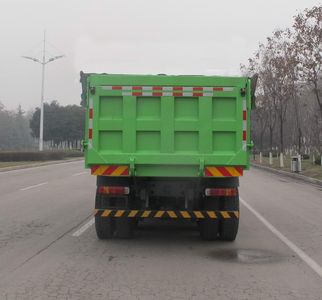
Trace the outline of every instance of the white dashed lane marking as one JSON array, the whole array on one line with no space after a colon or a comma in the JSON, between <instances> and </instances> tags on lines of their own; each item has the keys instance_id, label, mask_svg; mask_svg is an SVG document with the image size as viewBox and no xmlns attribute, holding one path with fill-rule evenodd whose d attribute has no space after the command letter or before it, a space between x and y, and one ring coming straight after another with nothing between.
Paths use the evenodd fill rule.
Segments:
<instances>
[{"instance_id":1,"label":"white dashed lane marking","mask_svg":"<svg viewBox=\"0 0 322 300\"><path fill-rule=\"evenodd\" d=\"M88 173L86 172L79 172L81 173L76 173L72 175L73 177L83 175Z\"/></svg>"},{"instance_id":2,"label":"white dashed lane marking","mask_svg":"<svg viewBox=\"0 0 322 300\"><path fill-rule=\"evenodd\" d=\"M48 182L45 182L41 183L34 185L26 187L19 189L22 191L24 191L35 188L48 184Z\"/></svg>"},{"instance_id":3,"label":"white dashed lane marking","mask_svg":"<svg viewBox=\"0 0 322 300\"><path fill-rule=\"evenodd\" d=\"M82 226L76 231L71 235L74 237L78 237L80 236L88 229L94 224L94 218L91 218L89 221Z\"/></svg>"}]
</instances>

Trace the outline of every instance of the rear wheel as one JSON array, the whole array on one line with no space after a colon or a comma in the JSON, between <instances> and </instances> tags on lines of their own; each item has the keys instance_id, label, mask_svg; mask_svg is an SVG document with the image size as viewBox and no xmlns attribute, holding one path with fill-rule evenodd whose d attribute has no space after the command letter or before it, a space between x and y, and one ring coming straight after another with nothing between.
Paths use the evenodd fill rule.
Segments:
<instances>
[{"instance_id":1,"label":"rear wheel","mask_svg":"<svg viewBox=\"0 0 322 300\"><path fill-rule=\"evenodd\" d=\"M232 218L230 219L222 219L220 223L220 236L221 240L228 241L234 241L236 238L238 230L239 224L239 218ZM239 197L238 195L234 197L226 197L222 204L222 208L223 210L232 211L238 211L239 213Z\"/></svg>"},{"instance_id":2,"label":"rear wheel","mask_svg":"<svg viewBox=\"0 0 322 300\"><path fill-rule=\"evenodd\" d=\"M133 219L119 217L108 218L104 217L95 217L96 232L99 238L110 238L114 236L121 238L132 238L135 225ZM96 195L96 208L105 209L123 210L130 209L131 201L131 195ZM130 182L129 178L116 177L98 176L97 179L97 186L123 186L130 187Z\"/></svg>"},{"instance_id":3,"label":"rear wheel","mask_svg":"<svg viewBox=\"0 0 322 300\"><path fill-rule=\"evenodd\" d=\"M215 240L218 238L219 224L218 220L216 219L201 219L199 222L199 227L201 238L205 240ZM209 197L208 197L204 199L203 205L203 209L206 210L218 210L219 206L219 204L218 199Z\"/></svg>"},{"instance_id":4,"label":"rear wheel","mask_svg":"<svg viewBox=\"0 0 322 300\"><path fill-rule=\"evenodd\" d=\"M95 226L97 237L100 239L108 239L112 237L113 237L114 229L114 220L111 218L103 217L99 216L95 216ZM99 209L104 208L102 204L103 201L102 196L97 193L96 192L95 207L97 209Z\"/></svg>"},{"instance_id":5,"label":"rear wheel","mask_svg":"<svg viewBox=\"0 0 322 300\"><path fill-rule=\"evenodd\" d=\"M95 226L97 237L100 239L108 239L113 237L114 229L114 220L110 219L112 218L107 218L95 216Z\"/></svg>"}]
</instances>

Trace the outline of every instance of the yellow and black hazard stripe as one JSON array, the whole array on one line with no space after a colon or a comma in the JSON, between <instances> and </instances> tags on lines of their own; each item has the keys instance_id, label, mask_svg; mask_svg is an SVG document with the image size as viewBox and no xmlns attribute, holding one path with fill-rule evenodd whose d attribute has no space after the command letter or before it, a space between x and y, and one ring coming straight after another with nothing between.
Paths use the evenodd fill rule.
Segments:
<instances>
[{"instance_id":1,"label":"yellow and black hazard stripe","mask_svg":"<svg viewBox=\"0 0 322 300\"><path fill-rule=\"evenodd\" d=\"M120 218L143 218L166 219L239 219L239 211L189 211L183 210L185 211L163 210L132 210L110 209L96 209L95 212L95 216L107 217Z\"/></svg>"}]
</instances>

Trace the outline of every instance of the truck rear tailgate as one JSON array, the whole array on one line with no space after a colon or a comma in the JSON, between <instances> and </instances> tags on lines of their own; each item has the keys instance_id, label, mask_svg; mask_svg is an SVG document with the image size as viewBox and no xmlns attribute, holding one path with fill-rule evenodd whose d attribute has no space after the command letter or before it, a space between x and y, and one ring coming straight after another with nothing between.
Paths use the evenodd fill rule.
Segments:
<instances>
[{"instance_id":1,"label":"truck rear tailgate","mask_svg":"<svg viewBox=\"0 0 322 300\"><path fill-rule=\"evenodd\" d=\"M87 166L104 165L128 165L132 175L141 176L183 176L192 177L205 175L205 167L210 166L248 168L248 152L247 145L250 141L249 130L250 92L249 79L242 77L176 76L109 75L102 75L97 74L88 76L87 87L87 129L85 157Z\"/></svg>"}]
</instances>

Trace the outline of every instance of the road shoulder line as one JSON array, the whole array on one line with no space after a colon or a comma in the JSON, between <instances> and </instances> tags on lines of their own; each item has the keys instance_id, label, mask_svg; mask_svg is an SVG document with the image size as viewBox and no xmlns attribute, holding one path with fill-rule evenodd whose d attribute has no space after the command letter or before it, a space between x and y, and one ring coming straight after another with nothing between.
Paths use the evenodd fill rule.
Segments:
<instances>
[{"instance_id":1,"label":"road shoulder line","mask_svg":"<svg viewBox=\"0 0 322 300\"><path fill-rule=\"evenodd\" d=\"M309 256L302 250L298 247L284 235L277 229L258 212L244 200L240 197L240 202L251 212L277 237L302 259L301 260L307 264L321 279L322 277L322 267Z\"/></svg>"}]
</instances>

